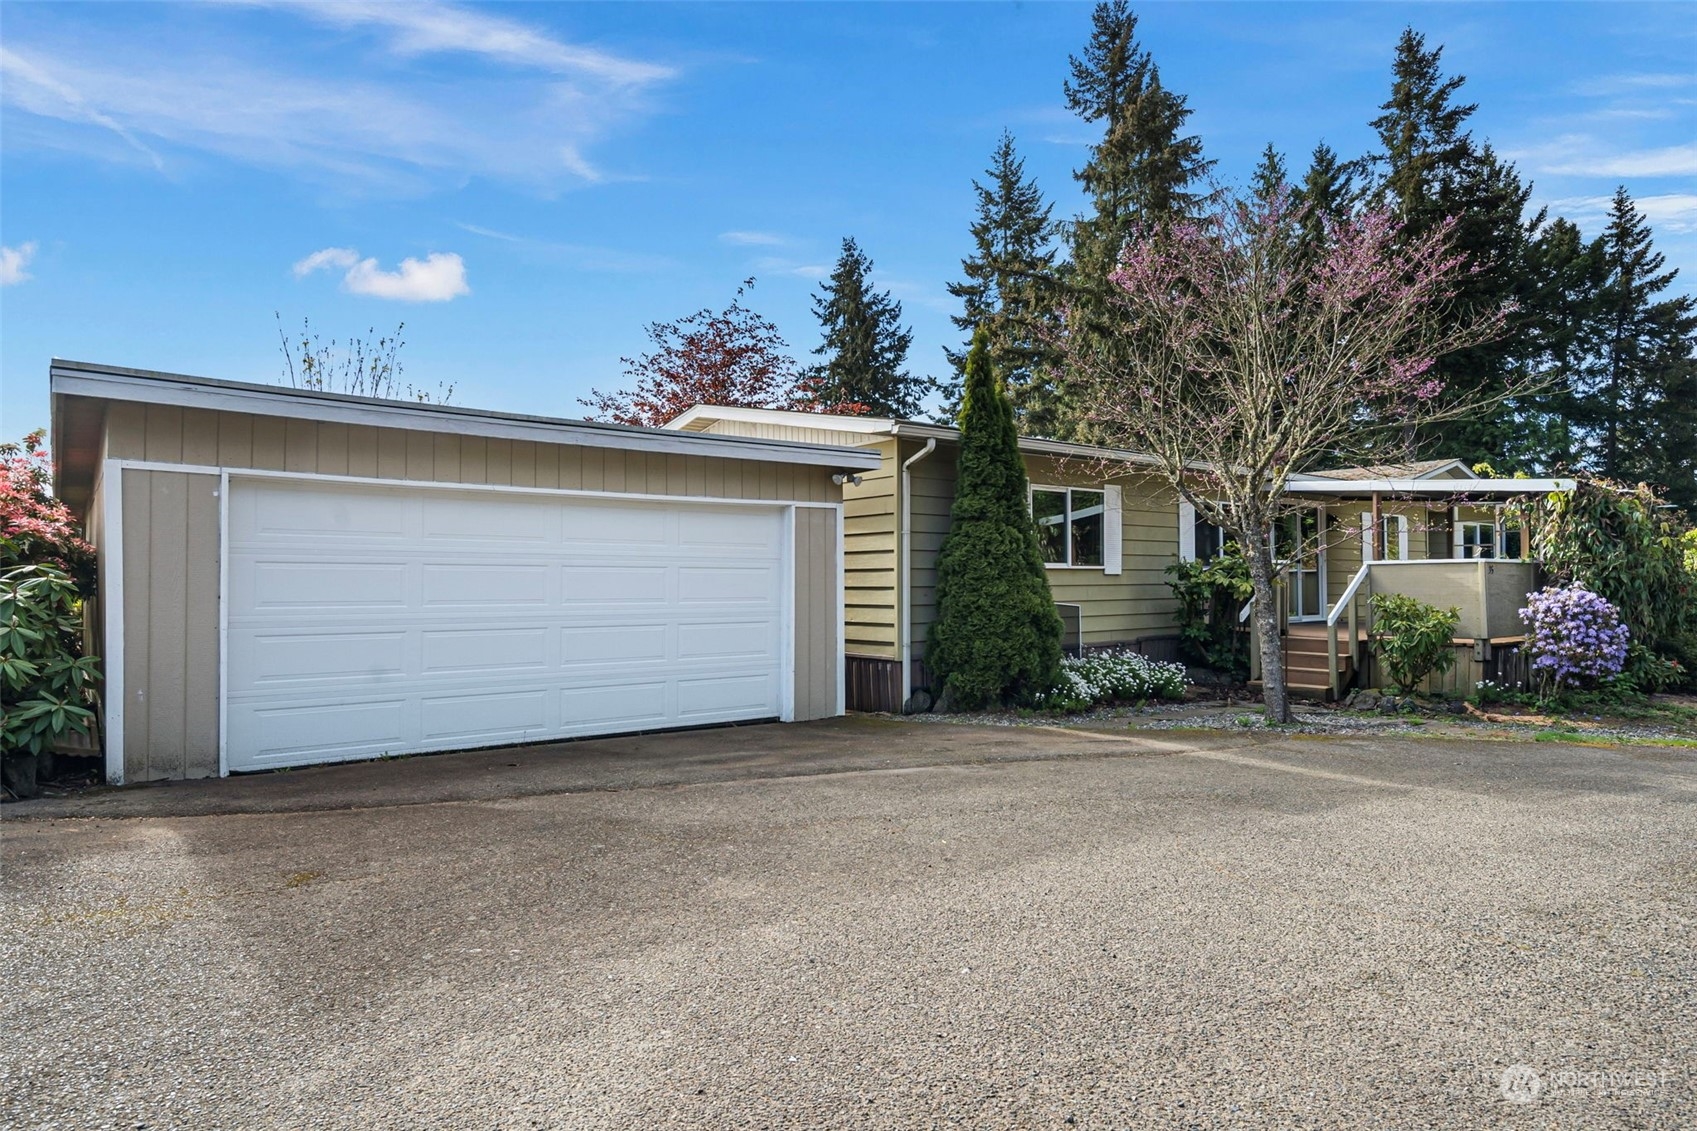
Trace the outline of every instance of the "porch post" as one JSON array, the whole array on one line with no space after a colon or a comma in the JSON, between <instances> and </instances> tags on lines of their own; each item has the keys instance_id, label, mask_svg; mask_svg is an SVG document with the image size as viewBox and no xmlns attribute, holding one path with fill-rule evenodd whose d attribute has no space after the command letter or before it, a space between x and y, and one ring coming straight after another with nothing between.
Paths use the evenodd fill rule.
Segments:
<instances>
[{"instance_id":1,"label":"porch post","mask_svg":"<svg viewBox=\"0 0 1697 1131\"><path fill-rule=\"evenodd\" d=\"M1387 558L1386 545L1381 502L1381 494L1375 490L1372 495L1372 515L1373 531L1372 536L1373 556L1375 561L1383 561Z\"/></svg>"}]
</instances>

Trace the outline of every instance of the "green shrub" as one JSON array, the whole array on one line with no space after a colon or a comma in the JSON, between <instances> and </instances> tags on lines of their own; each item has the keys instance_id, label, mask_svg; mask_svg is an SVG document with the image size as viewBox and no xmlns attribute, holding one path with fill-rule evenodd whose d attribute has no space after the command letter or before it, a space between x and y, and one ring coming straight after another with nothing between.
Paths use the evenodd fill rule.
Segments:
<instances>
[{"instance_id":1,"label":"green shrub","mask_svg":"<svg viewBox=\"0 0 1697 1131\"><path fill-rule=\"evenodd\" d=\"M982 329L975 337L965 369L958 476L949 529L938 555L937 616L929 631L925 662L951 707L970 709L1009 704L1028 705L1059 682L1063 627L1053 601L1028 500L1029 488L1011 407L999 376L992 370Z\"/></svg>"},{"instance_id":2,"label":"green shrub","mask_svg":"<svg viewBox=\"0 0 1697 1131\"><path fill-rule=\"evenodd\" d=\"M1370 600L1374 626L1373 648L1387 675L1398 692L1406 694L1414 691L1429 674L1446 672L1456 660L1452 641L1460 616L1458 608L1443 610L1412 597L1395 594L1376 594Z\"/></svg>"},{"instance_id":3,"label":"green shrub","mask_svg":"<svg viewBox=\"0 0 1697 1131\"><path fill-rule=\"evenodd\" d=\"M5 693L4 721L0 725L0 750L7 759L50 752L58 739L69 732L90 733L95 717L89 706L97 674L97 660L81 655L82 613L75 583L65 570L55 565L37 564L12 567L0 576L0 683Z\"/></svg>"},{"instance_id":4,"label":"green shrub","mask_svg":"<svg viewBox=\"0 0 1697 1131\"><path fill-rule=\"evenodd\" d=\"M1670 507L1647 485L1631 487L1613 481L1581 478L1574 491L1551 494L1527 511L1533 529L1532 550L1557 586L1579 584L1614 604L1639 648L1629 659L1626 676L1641 685L1653 684L1670 672L1657 661L1676 661L1685 680L1697 665L1697 538L1683 513Z\"/></svg>"},{"instance_id":5,"label":"green shrub","mask_svg":"<svg viewBox=\"0 0 1697 1131\"><path fill-rule=\"evenodd\" d=\"M1179 604L1180 653L1189 662L1243 679L1249 672L1249 635L1238 622L1238 612L1253 593L1247 562L1236 542L1231 542L1220 556L1208 561L1179 562L1165 568L1172 579L1168 584Z\"/></svg>"}]
</instances>

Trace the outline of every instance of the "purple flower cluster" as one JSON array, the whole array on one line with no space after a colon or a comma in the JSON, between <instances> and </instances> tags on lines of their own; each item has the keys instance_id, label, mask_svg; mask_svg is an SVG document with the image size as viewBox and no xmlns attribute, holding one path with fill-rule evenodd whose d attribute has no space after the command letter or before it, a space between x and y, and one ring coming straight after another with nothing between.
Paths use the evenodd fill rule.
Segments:
<instances>
[{"instance_id":1,"label":"purple flower cluster","mask_svg":"<svg viewBox=\"0 0 1697 1131\"><path fill-rule=\"evenodd\" d=\"M1629 632L1613 603L1576 583L1565 588L1549 587L1529 597L1529 606L1519 612L1528 629L1527 644L1534 671L1549 678L1556 688L1578 688L1611 679L1622 671L1627 657Z\"/></svg>"}]
</instances>

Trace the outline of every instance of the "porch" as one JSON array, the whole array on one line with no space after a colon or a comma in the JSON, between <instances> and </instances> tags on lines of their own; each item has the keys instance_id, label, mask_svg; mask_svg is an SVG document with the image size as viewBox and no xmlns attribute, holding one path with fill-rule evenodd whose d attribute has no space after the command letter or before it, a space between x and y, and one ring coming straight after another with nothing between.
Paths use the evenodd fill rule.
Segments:
<instances>
[{"instance_id":1,"label":"porch","mask_svg":"<svg viewBox=\"0 0 1697 1131\"><path fill-rule=\"evenodd\" d=\"M1481 679L1513 680L1524 635L1518 611L1539 584L1538 562L1494 559L1430 559L1368 562L1360 567L1321 620L1291 620L1287 587L1280 586L1279 620L1288 684L1292 694L1336 700L1354 686L1374 687L1384 680L1371 648L1374 627L1370 598L1376 594L1405 594L1441 608L1456 608L1461 615L1451 645L1459 652L1450 671L1428 677L1421 691L1470 695ZM1258 642L1251 650L1251 680L1261 678Z\"/></svg>"}]
</instances>

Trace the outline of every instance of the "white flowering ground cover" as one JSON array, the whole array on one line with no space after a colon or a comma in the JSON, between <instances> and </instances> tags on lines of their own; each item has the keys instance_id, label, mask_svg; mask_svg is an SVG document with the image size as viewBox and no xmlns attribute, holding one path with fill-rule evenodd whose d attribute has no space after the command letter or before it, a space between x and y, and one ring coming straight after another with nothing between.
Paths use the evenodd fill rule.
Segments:
<instances>
[{"instance_id":1,"label":"white flowering ground cover","mask_svg":"<svg viewBox=\"0 0 1697 1131\"><path fill-rule=\"evenodd\" d=\"M1097 706L1139 703L1154 700L1181 701L1190 683L1184 664L1152 660L1138 653L1116 649L1063 658L1061 683L1037 699L1034 705L1039 711L1054 712L1078 711Z\"/></svg>"}]
</instances>

